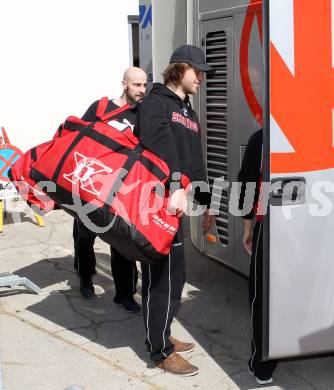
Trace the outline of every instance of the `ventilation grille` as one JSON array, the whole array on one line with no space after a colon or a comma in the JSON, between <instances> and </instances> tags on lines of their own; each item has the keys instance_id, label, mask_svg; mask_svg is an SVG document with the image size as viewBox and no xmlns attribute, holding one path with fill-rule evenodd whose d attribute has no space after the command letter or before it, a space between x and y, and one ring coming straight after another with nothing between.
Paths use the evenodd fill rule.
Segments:
<instances>
[{"instance_id":1,"label":"ventilation grille","mask_svg":"<svg viewBox=\"0 0 334 390\"><path fill-rule=\"evenodd\" d=\"M206 62L215 70L214 74L207 74L206 81L206 112L207 134L207 169L210 187L213 192L220 195L212 197L212 206L215 210L219 210L219 215L216 215L216 225L220 241L224 246L228 246L228 190L221 191L223 181L218 179L228 180L228 160L227 111L228 107L227 96L227 40L225 31L209 32L206 37Z\"/></svg>"}]
</instances>

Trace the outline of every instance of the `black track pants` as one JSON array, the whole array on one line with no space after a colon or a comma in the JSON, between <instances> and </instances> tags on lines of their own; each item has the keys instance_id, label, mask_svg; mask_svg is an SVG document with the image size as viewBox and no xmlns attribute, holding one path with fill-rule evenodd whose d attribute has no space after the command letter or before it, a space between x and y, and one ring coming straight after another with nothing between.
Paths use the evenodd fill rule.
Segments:
<instances>
[{"instance_id":1,"label":"black track pants","mask_svg":"<svg viewBox=\"0 0 334 390\"><path fill-rule=\"evenodd\" d=\"M86 228L87 227L75 218L73 227L74 249L74 267L77 271L79 276L91 276L96 273L96 259L94 251L94 245L96 234ZM132 297L136 292L136 286L138 278L137 268L135 261L130 261L124 257L111 246L111 268L115 286L116 295L120 297Z\"/></svg>"},{"instance_id":2,"label":"black track pants","mask_svg":"<svg viewBox=\"0 0 334 390\"><path fill-rule=\"evenodd\" d=\"M262 221L257 221L254 228L252 244L252 251L249 281L249 298L251 313L251 356L249 360L249 367L256 377L263 379L269 379L275 369L277 364L276 360L262 362L262 329L263 291L263 242Z\"/></svg>"},{"instance_id":3,"label":"black track pants","mask_svg":"<svg viewBox=\"0 0 334 390\"><path fill-rule=\"evenodd\" d=\"M162 360L172 353L174 348L172 344L169 340L171 323L180 305L182 291L185 281L185 264L182 228L178 232L170 253L163 263L153 265L141 264L142 274L142 301L143 313L146 330L146 344L149 352L151 360L156 361Z\"/></svg>"}]
</instances>

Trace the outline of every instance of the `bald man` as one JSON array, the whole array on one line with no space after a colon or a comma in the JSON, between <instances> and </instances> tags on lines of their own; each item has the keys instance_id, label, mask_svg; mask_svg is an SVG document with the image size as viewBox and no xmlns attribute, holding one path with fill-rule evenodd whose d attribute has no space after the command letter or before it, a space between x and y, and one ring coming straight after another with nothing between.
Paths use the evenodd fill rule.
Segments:
<instances>
[{"instance_id":1,"label":"bald man","mask_svg":"<svg viewBox=\"0 0 334 390\"><path fill-rule=\"evenodd\" d=\"M136 113L138 104L143 98L145 94L147 85L147 78L146 74L142 69L135 67L129 67L124 73L122 83L123 94L118 98L109 100L106 112L112 111L126 104L130 105L129 109L124 111L112 118L114 127L121 129L129 125L133 128L135 123ZM80 282L80 291L83 297L88 298L95 295L92 277L96 272L96 260L93 246L97 234L92 232L84 225L79 221L75 219L73 228L74 248L74 267L78 274ZM136 292L136 286L138 277L136 263L125 258L113 248L111 248L111 266L116 292L114 302L121 305L124 309L130 312L135 313L140 311L140 307L133 297ZM99 101L95 101L88 109L81 119L87 121L96 121L96 112Z\"/></svg>"},{"instance_id":2,"label":"bald man","mask_svg":"<svg viewBox=\"0 0 334 390\"><path fill-rule=\"evenodd\" d=\"M109 112L118 108L128 103L132 106L130 110L120 117L116 117L112 119L117 119L121 122L124 120L123 116L129 117L130 124L134 124L134 120L136 115L137 103L142 100L145 94L147 85L147 76L145 72L140 68L136 67L131 67L126 69L123 76L122 84L123 94L118 98L110 100L107 107L106 112ZM99 101L95 101L88 109L82 118L84 120L88 121L92 121L96 120L96 111Z\"/></svg>"}]
</instances>

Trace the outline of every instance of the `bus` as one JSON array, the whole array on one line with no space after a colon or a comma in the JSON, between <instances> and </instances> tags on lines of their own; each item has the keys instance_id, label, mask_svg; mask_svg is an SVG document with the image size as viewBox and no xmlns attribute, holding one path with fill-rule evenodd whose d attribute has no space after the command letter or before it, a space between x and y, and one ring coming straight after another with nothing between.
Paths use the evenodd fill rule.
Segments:
<instances>
[{"instance_id":1,"label":"bus","mask_svg":"<svg viewBox=\"0 0 334 390\"><path fill-rule=\"evenodd\" d=\"M334 247L333 243L334 221L333 206L334 192L334 0L321 0L315 4L313 0L165 0L140 0L140 62L152 76L152 81L161 81L161 74L175 48L184 43L195 44L203 49L207 63L215 69L214 73L207 75L193 104L200 117L203 153L205 159L209 183L213 194L212 207L215 213L215 224L209 232L203 232L200 217L190 217L192 243L203 253L246 275L249 271L249 258L242 245L242 222L233 206L237 193L237 177L248 140L255 131L262 127L264 136L263 157L263 181L267 184L268 206L264 221L264 266L265 290L263 352L267 359L325 354L334 351Z\"/></svg>"}]
</instances>

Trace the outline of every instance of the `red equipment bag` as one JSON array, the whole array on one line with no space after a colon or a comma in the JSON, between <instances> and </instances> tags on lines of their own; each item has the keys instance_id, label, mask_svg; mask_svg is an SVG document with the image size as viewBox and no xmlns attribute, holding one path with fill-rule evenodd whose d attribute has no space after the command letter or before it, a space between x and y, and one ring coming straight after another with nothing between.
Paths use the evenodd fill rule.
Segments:
<instances>
[{"instance_id":1,"label":"red equipment bag","mask_svg":"<svg viewBox=\"0 0 334 390\"><path fill-rule=\"evenodd\" d=\"M53 141L49 141L31 149L22 156L10 169L8 173L8 177L14 184L21 196L36 213L42 215L54 209L56 205L54 201L47 196L30 176L29 176L32 165L38 160L39 156L43 154L53 143Z\"/></svg>"},{"instance_id":2,"label":"red equipment bag","mask_svg":"<svg viewBox=\"0 0 334 390\"><path fill-rule=\"evenodd\" d=\"M128 104L103 116L101 108L96 113L100 120L93 122L86 122L76 117L69 117L58 130L53 140L46 144L33 148L38 157L29 167L29 178L33 183L50 182L47 187L43 187L43 191L57 204L70 214L77 218L106 242L110 244L128 259L141 261L150 264L164 260L170 249L179 225L179 219L167 212L168 195L164 186L170 174L167 164L152 153L144 149L132 132L130 127L120 131L107 123L112 117L129 108ZM51 190L54 183L56 186L55 191Z\"/></svg>"}]
</instances>

